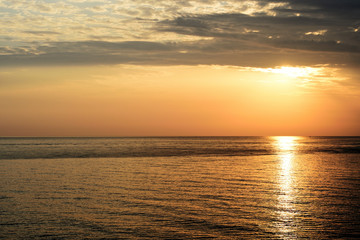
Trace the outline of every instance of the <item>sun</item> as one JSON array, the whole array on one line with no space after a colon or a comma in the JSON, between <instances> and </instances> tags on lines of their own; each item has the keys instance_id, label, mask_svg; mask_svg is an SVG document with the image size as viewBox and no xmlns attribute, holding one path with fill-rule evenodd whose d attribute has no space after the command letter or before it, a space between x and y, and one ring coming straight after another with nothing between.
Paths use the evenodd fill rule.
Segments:
<instances>
[{"instance_id":1,"label":"sun","mask_svg":"<svg viewBox=\"0 0 360 240\"><path fill-rule=\"evenodd\" d=\"M301 77L305 77L310 75L316 72L317 71L313 68L309 67L298 67L282 66L282 67L270 69L272 70L268 72L282 74L287 75L287 76L295 78Z\"/></svg>"},{"instance_id":2,"label":"sun","mask_svg":"<svg viewBox=\"0 0 360 240\"><path fill-rule=\"evenodd\" d=\"M318 68L310 67L302 67L284 66L279 66L281 67L269 68L252 68L252 71L256 71L270 73L284 75L291 78L302 78L311 76L319 72L319 70Z\"/></svg>"}]
</instances>

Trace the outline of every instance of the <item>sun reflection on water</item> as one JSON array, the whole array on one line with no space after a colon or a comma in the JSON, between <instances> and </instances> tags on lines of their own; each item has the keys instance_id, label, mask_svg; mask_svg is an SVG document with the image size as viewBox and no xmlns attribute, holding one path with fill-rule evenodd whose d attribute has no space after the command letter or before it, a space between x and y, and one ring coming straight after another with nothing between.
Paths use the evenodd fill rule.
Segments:
<instances>
[{"instance_id":1,"label":"sun reflection on water","mask_svg":"<svg viewBox=\"0 0 360 240\"><path fill-rule=\"evenodd\" d=\"M277 227L279 232L283 237L283 239L291 239L296 238L296 227L295 220L296 214L294 186L293 165L297 143L298 137L274 137L274 145L278 154L279 158L279 168L278 179L279 189L277 210L278 220Z\"/></svg>"},{"instance_id":2,"label":"sun reflection on water","mask_svg":"<svg viewBox=\"0 0 360 240\"><path fill-rule=\"evenodd\" d=\"M281 152L294 150L296 143L296 139L297 141L298 137L286 136L283 136L279 137L274 137L275 141L276 141L275 144L278 150L281 151Z\"/></svg>"}]
</instances>

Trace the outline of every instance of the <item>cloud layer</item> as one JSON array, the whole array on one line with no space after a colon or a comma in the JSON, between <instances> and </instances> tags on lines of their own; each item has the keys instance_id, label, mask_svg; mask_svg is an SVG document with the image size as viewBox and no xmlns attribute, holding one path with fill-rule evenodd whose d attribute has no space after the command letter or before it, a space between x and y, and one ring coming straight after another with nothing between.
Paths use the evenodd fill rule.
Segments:
<instances>
[{"instance_id":1,"label":"cloud layer","mask_svg":"<svg viewBox=\"0 0 360 240\"><path fill-rule=\"evenodd\" d=\"M294 0L284 1L280 0L228 1L199 0L195 1L141 1L135 0L113 1L109 0L100 2L76 0L60 1L36 1L15 0L11 1L0 1L1 23L3 27L0 31L0 66L19 65L35 65L112 64L187 65L210 64L255 67L267 67L283 65L310 65L325 64L358 67L360 60L360 3L355 0L336 1L328 0Z\"/></svg>"}]
</instances>

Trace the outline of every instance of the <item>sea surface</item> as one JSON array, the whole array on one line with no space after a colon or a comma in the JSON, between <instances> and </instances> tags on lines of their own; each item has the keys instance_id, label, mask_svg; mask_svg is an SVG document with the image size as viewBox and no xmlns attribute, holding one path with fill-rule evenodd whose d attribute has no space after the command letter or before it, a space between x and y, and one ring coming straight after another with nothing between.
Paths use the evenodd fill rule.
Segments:
<instances>
[{"instance_id":1,"label":"sea surface","mask_svg":"<svg viewBox=\"0 0 360 240\"><path fill-rule=\"evenodd\" d=\"M148 138L0 138L0 239L7 239L356 239L360 238L360 137L164 137Z\"/></svg>"}]
</instances>

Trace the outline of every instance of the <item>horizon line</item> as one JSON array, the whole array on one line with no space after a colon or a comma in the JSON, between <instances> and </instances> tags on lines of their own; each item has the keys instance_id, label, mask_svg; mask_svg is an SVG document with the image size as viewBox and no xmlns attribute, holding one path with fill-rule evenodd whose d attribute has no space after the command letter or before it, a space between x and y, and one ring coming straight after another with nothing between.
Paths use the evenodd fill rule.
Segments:
<instances>
[{"instance_id":1,"label":"horizon line","mask_svg":"<svg viewBox=\"0 0 360 240\"><path fill-rule=\"evenodd\" d=\"M0 136L0 138L181 138L202 137L255 137L360 137L360 135L141 135L137 136Z\"/></svg>"}]
</instances>

